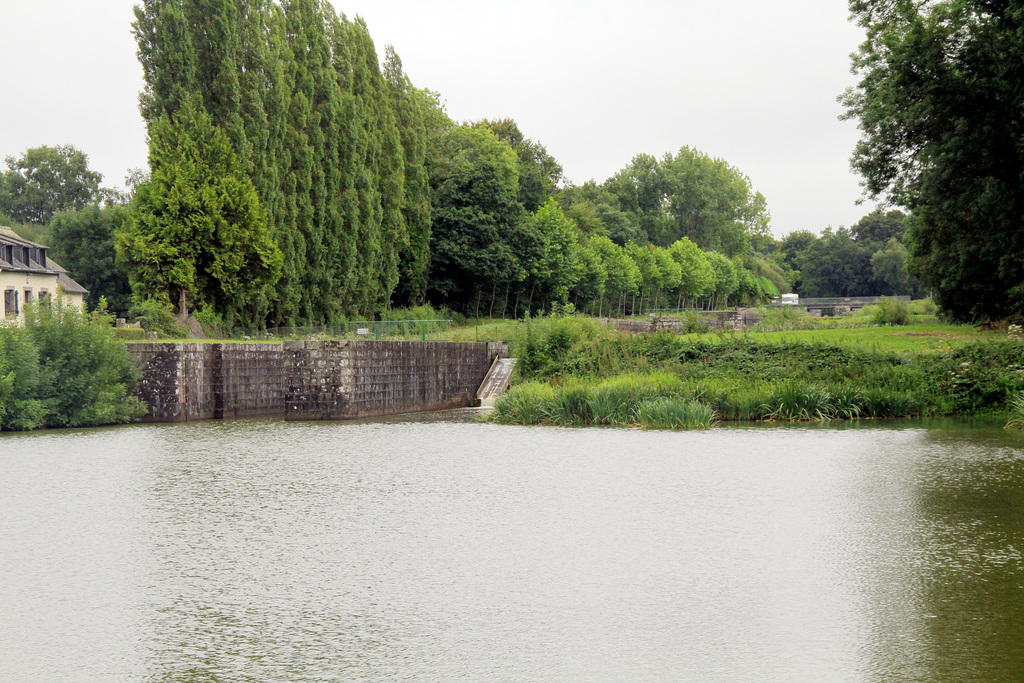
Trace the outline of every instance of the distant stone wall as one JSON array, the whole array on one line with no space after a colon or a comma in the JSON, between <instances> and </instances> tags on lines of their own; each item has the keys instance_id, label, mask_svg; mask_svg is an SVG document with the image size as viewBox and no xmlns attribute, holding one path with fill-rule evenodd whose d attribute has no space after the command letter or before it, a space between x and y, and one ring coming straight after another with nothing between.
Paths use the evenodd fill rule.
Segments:
<instances>
[{"instance_id":1,"label":"distant stone wall","mask_svg":"<svg viewBox=\"0 0 1024 683\"><path fill-rule=\"evenodd\" d=\"M137 394L150 408L146 422L178 422L230 417L279 416L291 420L339 419L385 415L474 405L476 392L501 348L494 344L468 343L363 341L323 341L270 344L129 342L129 353L143 376Z\"/></svg>"},{"instance_id":2,"label":"distant stone wall","mask_svg":"<svg viewBox=\"0 0 1024 683\"><path fill-rule=\"evenodd\" d=\"M213 379L214 418L250 417L255 416L281 416L284 411L284 357L280 346L276 344L203 344L213 347L212 363Z\"/></svg>"},{"instance_id":3,"label":"distant stone wall","mask_svg":"<svg viewBox=\"0 0 1024 683\"><path fill-rule=\"evenodd\" d=\"M214 417L212 345L196 343L135 342L127 344L131 358L142 375L136 394L150 408L144 422L178 422L194 420L210 419Z\"/></svg>"},{"instance_id":4,"label":"distant stone wall","mask_svg":"<svg viewBox=\"0 0 1024 683\"><path fill-rule=\"evenodd\" d=\"M434 410L474 405L477 390L490 368L496 351L486 344L428 342L318 341L314 342L285 342L284 347L287 386L285 403L287 420L340 419L387 415L413 411Z\"/></svg>"}]
</instances>

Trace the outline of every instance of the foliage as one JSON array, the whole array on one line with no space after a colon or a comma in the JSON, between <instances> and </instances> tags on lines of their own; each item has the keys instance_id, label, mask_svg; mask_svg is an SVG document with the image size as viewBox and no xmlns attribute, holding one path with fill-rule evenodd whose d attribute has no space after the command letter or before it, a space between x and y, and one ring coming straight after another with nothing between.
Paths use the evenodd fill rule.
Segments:
<instances>
[{"instance_id":1,"label":"foliage","mask_svg":"<svg viewBox=\"0 0 1024 683\"><path fill-rule=\"evenodd\" d=\"M780 262L797 274L794 290L807 297L916 295L920 293L920 284L908 271L908 252L903 243L907 218L902 212L893 210L886 212L877 210L864 216L851 228L826 228L819 236L807 231L797 231L786 236L778 245Z\"/></svg>"},{"instance_id":2,"label":"foliage","mask_svg":"<svg viewBox=\"0 0 1024 683\"><path fill-rule=\"evenodd\" d=\"M181 324L181 319L175 315L171 306L168 302L153 298L138 300L129 311L129 317L135 322L140 323L145 330L158 333L162 338L183 338L188 336Z\"/></svg>"},{"instance_id":3,"label":"foliage","mask_svg":"<svg viewBox=\"0 0 1024 683\"><path fill-rule=\"evenodd\" d=\"M150 125L150 150L151 180L140 187L133 200L128 221L117 232L118 257L128 271L134 292L141 298L156 298L178 304L179 314L185 317L189 307L211 306L215 311L250 323L261 319L261 312L249 306L280 278L282 257L267 230L263 211L251 181L242 173L225 133L213 125L210 117L189 104L170 120L164 119Z\"/></svg>"},{"instance_id":4,"label":"foliage","mask_svg":"<svg viewBox=\"0 0 1024 683\"><path fill-rule=\"evenodd\" d=\"M130 422L145 412L143 404L131 394L137 379L126 348L114 334L110 319L102 313L87 315L66 299L55 298L50 306L26 306L24 327L0 326L0 428L20 430L46 427L69 427Z\"/></svg>"},{"instance_id":5,"label":"foliage","mask_svg":"<svg viewBox=\"0 0 1024 683\"><path fill-rule=\"evenodd\" d=\"M519 167L519 198L525 210L531 213L537 212L553 194L562 178L562 168L541 143L526 138L512 118L492 121L484 120L479 123L492 130L498 138L509 144L516 155Z\"/></svg>"},{"instance_id":6,"label":"foliage","mask_svg":"<svg viewBox=\"0 0 1024 683\"><path fill-rule=\"evenodd\" d=\"M814 318L804 311L792 306L782 305L784 306L775 306L764 310L760 321L755 328L759 332L775 332L802 329L812 329L816 327Z\"/></svg>"},{"instance_id":7,"label":"foliage","mask_svg":"<svg viewBox=\"0 0 1024 683\"><path fill-rule=\"evenodd\" d=\"M578 380L600 380L624 373L646 373L659 369L676 374L694 396L715 406L721 419L770 419L772 414L794 420L804 411L814 419L831 416L827 410L812 410L814 389L829 388L828 397L817 401L839 416L859 415L863 417L913 415L925 413L962 414L1001 410L1015 393L1024 391L1024 343L1018 341L976 342L941 351L903 354L820 342L758 341L744 337L709 340L685 339L667 332L627 335L595 327L584 327L579 320L569 319L534 326L512 352L520 358L516 380L564 382ZM803 402L787 399L777 388L789 382L810 394Z\"/></svg>"},{"instance_id":8,"label":"foliage","mask_svg":"<svg viewBox=\"0 0 1024 683\"><path fill-rule=\"evenodd\" d=\"M17 221L42 225L48 224L52 216L59 211L81 209L95 200L99 194L99 185L103 175L88 169L88 159L85 153L69 145L52 147L44 146L28 149L20 158L6 157L7 171L0 175L0 211Z\"/></svg>"},{"instance_id":9,"label":"foliage","mask_svg":"<svg viewBox=\"0 0 1024 683\"><path fill-rule=\"evenodd\" d=\"M636 408L637 422L642 429L686 429L707 428L713 426L716 420L713 407L695 400L689 399L661 397L662 398L647 399L638 404Z\"/></svg>"},{"instance_id":10,"label":"foliage","mask_svg":"<svg viewBox=\"0 0 1024 683\"><path fill-rule=\"evenodd\" d=\"M710 427L715 421L714 414L709 406L681 394L682 385L678 378L664 373L655 373L647 375L623 375L595 383L572 382L556 387L546 383L532 382L518 385L498 399L490 420L505 424L555 424L573 426L603 425L610 426L637 426L650 429L689 429Z\"/></svg>"},{"instance_id":11,"label":"foliage","mask_svg":"<svg viewBox=\"0 0 1024 683\"><path fill-rule=\"evenodd\" d=\"M1024 394L1017 394L1010 402L1010 409L1011 415L1006 424L1004 429L1024 430Z\"/></svg>"},{"instance_id":12,"label":"foliage","mask_svg":"<svg viewBox=\"0 0 1024 683\"><path fill-rule=\"evenodd\" d=\"M720 251L731 257L749 251L752 237L768 233L770 220L764 197L752 189L748 178L724 161L688 147L682 147L677 154L667 154L660 160L645 154L638 155L628 166L606 182L605 186L617 199L619 209L637 225L644 239L660 246L667 246L684 237L689 238L702 249Z\"/></svg>"},{"instance_id":13,"label":"foliage","mask_svg":"<svg viewBox=\"0 0 1024 683\"><path fill-rule=\"evenodd\" d=\"M232 305L247 325L332 324L347 316L371 316L387 308L401 278L405 278L401 296L422 300L429 234L425 158L436 99L409 86L396 55L389 56L386 79L364 21L337 15L327 2L303 0L275 3L264 0L146 0L136 8L133 26L146 85L140 103L151 134L154 127L192 106L209 116L213 126L225 135L243 173L249 178L265 214L266 228L281 252L281 278L276 287L247 293L244 311L236 300Z\"/></svg>"},{"instance_id":14,"label":"foliage","mask_svg":"<svg viewBox=\"0 0 1024 683\"><path fill-rule=\"evenodd\" d=\"M849 8L868 35L852 62L861 82L845 94L846 117L858 119L862 133L852 163L864 178L867 191L873 197L883 196L911 210L913 218L907 233L913 269L933 290L939 306L957 320L996 319L1024 310L1024 236L1019 229L1024 203L1024 167L1018 142L1024 135L1024 123L1019 114L1024 103L1024 74L1019 67L1024 60L1024 8L1019 0L946 0L924 3L852 0Z\"/></svg>"},{"instance_id":15,"label":"foliage","mask_svg":"<svg viewBox=\"0 0 1024 683\"><path fill-rule=\"evenodd\" d=\"M908 305L904 302L894 298L884 297L877 303L877 309L874 314L874 322L878 325L906 325L909 320L909 314Z\"/></svg>"},{"instance_id":16,"label":"foliage","mask_svg":"<svg viewBox=\"0 0 1024 683\"><path fill-rule=\"evenodd\" d=\"M485 289L493 291L497 286L520 281L526 276L523 257L528 251L539 252L541 241L536 234L519 229L523 209L518 199L518 165L515 153L487 127L457 126L447 131L441 144L442 152L429 168L433 197L433 221L431 239L431 268L429 288L434 300L452 308L477 315L482 294Z\"/></svg>"},{"instance_id":17,"label":"foliage","mask_svg":"<svg viewBox=\"0 0 1024 683\"><path fill-rule=\"evenodd\" d=\"M531 231L543 236L543 245L540 258L536 261L532 273L553 302L566 302L571 286L581 279L584 272L575 226L568 219L557 202L551 197L529 218Z\"/></svg>"},{"instance_id":18,"label":"foliage","mask_svg":"<svg viewBox=\"0 0 1024 683\"><path fill-rule=\"evenodd\" d=\"M90 205L81 209L60 212L55 215L50 224L49 255L71 272L75 280L89 291L86 300L90 307L95 307L102 296L107 301L109 310L121 314L126 313L131 305L130 297L131 289L127 277L115 264L115 233L126 221L128 212L124 206L101 207Z\"/></svg>"}]
</instances>

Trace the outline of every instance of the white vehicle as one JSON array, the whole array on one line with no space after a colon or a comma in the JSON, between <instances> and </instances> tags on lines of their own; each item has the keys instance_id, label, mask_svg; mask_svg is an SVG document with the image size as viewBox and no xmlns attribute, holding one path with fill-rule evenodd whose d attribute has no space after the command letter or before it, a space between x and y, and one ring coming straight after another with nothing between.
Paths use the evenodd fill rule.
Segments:
<instances>
[{"instance_id":1,"label":"white vehicle","mask_svg":"<svg viewBox=\"0 0 1024 683\"><path fill-rule=\"evenodd\" d=\"M799 295L794 293L787 293L780 296L779 303L782 305L799 305Z\"/></svg>"}]
</instances>

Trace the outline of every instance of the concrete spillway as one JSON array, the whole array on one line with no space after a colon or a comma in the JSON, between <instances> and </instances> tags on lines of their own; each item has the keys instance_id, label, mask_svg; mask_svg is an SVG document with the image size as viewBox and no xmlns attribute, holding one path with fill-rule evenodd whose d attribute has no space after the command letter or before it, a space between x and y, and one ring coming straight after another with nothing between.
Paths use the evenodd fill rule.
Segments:
<instances>
[{"instance_id":1,"label":"concrete spillway","mask_svg":"<svg viewBox=\"0 0 1024 683\"><path fill-rule=\"evenodd\" d=\"M507 388L511 374L515 366L517 359L513 358L496 358L476 394L481 406L493 406L494 402Z\"/></svg>"}]
</instances>

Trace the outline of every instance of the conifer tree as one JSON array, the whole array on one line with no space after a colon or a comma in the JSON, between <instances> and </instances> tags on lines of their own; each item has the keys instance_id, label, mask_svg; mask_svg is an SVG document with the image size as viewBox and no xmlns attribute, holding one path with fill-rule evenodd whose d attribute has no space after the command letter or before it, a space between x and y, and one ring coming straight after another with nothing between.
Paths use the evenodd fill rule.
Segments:
<instances>
[{"instance_id":1,"label":"conifer tree","mask_svg":"<svg viewBox=\"0 0 1024 683\"><path fill-rule=\"evenodd\" d=\"M187 102L174 117L165 117L150 126L150 153L151 179L139 188L131 204L129 220L116 234L118 258L127 271L134 293L141 298L153 297L177 304L181 316L200 306L211 306L214 310L246 325L255 322L248 304L252 297L274 284L280 275L281 254L267 232L263 212L252 184L239 167L226 134L213 125L209 115Z\"/></svg>"}]
</instances>

